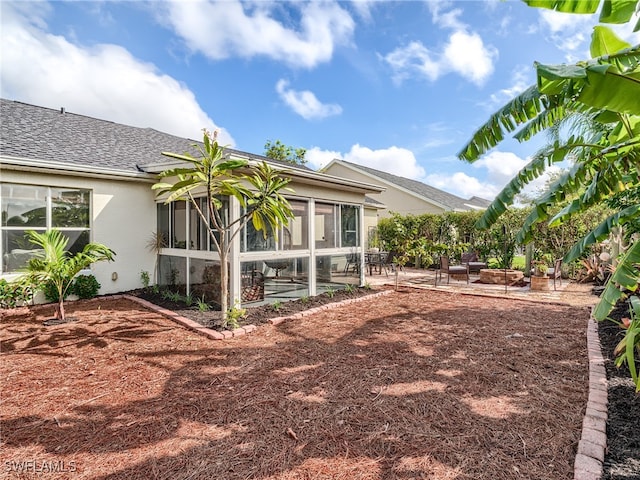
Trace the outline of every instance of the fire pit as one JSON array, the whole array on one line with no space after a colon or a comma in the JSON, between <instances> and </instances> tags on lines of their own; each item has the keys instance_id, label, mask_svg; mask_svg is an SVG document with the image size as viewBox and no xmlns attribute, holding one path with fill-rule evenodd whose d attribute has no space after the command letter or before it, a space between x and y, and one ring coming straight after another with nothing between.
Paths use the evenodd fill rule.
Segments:
<instances>
[{"instance_id":1,"label":"fire pit","mask_svg":"<svg viewBox=\"0 0 640 480\"><path fill-rule=\"evenodd\" d=\"M518 270L507 269L506 271L503 269L481 269L479 283L504 285L506 276L506 284L511 285L517 283L523 279L524 275L522 271Z\"/></svg>"}]
</instances>

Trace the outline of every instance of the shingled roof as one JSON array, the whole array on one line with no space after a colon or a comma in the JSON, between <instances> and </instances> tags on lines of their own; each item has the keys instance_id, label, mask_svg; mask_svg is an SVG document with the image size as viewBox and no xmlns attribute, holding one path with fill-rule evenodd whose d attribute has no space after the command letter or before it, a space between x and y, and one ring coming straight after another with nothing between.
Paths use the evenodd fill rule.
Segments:
<instances>
[{"instance_id":1,"label":"shingled roof","mask_svg":"<svg viewBox=\"0 0 640 480\"><path fill-rule=\"evenodd\" d=\"M468 199L464 199L419 181L395 175L368 167L341 160L339 160L340 163L363 172L371 176L420 196L427 200L433 201L451 210L458 210L483 209L488 207L492 203L488 200L475 196Z\"/></svg>"},{"instance_id":2,"label":"shingled roof","mask_svg":"<svg viewBox=\"0 0 640 480\"><path fill-rule=\"evenodd\" d=\"M161 155L163 151L196 154L193 145L200 142L175 136L150 128L139 128L68 112L63 109L58 110L0 98L0 154L8 157L69 164L81 167L98 167L128 172L143 172L144 168L155 164L167 162L168 157ZM265 160L273 164L286 165L289 170L293 168L311 171L307 168L232 149L226 149L229 154L257 160Z\"/></svg>"}]
</instances>

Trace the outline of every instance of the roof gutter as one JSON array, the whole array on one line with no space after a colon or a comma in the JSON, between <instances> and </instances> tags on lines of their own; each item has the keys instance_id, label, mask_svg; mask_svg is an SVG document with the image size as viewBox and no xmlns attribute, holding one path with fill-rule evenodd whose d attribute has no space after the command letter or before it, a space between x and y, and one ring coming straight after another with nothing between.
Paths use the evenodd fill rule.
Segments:
<instances>
[{"instance_id":1,"label":"roof gutter","mask_svg":"<svg viewBox=\"0 0 640 480\"><path fill-rule=\"evenodd\" d=\"M138 172L93 166L90 169L84 166L60 162L51 161L35 160L21 157L3 156L0 155L0 169L33 172L56 174L63 174L72 176L107 179L130 181L145 182L152 183L157 182L158 178L156 174L145 172Z\"/></svg>"},{"instance_id":2,"label":"roof gutter","mask_svg":"<svg viewBox=\"0 0 640 480\"><path fill-rule=\"evenodd\" d=\"M280 173L305 184L325 187L330 186L338 187L344 190L362 193L380 193L386 190L386 187L374 184L355 181L306 169L289 168L276 164L268 162L272 167ZM147 172L159 173L165 170L184 166L184 162L176 159L141 167ZM251 159L244 157L252 167L261 163L262 161Z\"/></svg>"}]
</instances>

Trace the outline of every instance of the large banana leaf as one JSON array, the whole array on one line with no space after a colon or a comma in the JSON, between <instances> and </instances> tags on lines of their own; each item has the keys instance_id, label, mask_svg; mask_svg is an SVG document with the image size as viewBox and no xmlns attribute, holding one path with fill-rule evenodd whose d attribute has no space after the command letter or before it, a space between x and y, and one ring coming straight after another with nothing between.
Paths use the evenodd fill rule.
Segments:
<instances>
[{"instance_id":1,"label":"large banana leaf","mask_svg":"<svg viewBox=\"0 0 640 480\"><path fill-rule=\"evenodd\" d=\"M505 133L514 131L517 126L534 119L549 107L548 103L544 102L537 87L533 85L505 105L497 112L492 115L488 121L475 132L472 138L457 155L461 159L472 162L504 140Z\"/></svg>"},{"instance_id":2,"label":"large banana leaf","mask_svg":"<svg viewBox=\"0 0 640 480\"><path fill-rule=\"evenodd\" d=\"M592 14L596 12L601 0L523 0L526 4L532 7L551 9L559 12L581 14ZM604 0L600 13L599 20L601 23L620 24L628 22L631 18L636 8L638 0ZM635 30L638 30L637 24Z\"/></svg>"},{"instance_id":3,"label":"large banana leaf","mask_svg":"<svg viewBox=\"0 0 640 480\"><path fill-rule=\"evenodd\" d=\"M605 320L616 304L625 294L623 290L624 289L634 292L638 289L638 284L640 281L640 271L637 266L640 265L640 241L637 241L630 246L625 254L620 261L610 279L604 291L598 304L594 310L593 315L596 320Z\"/></svg>"}]
</instances>

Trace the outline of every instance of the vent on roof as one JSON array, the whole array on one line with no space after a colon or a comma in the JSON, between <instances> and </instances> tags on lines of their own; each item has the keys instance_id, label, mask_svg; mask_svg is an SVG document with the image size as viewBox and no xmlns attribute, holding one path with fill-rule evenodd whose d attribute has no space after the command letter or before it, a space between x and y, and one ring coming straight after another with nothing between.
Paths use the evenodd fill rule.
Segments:
<instances>
[{"instance_id":1,"label":"vent on roof","mask_svg":"<svg viewBox=\"0 0 640 480\"><path fill-rule=\"evenodd\" d=\"M65 107L61 107L60 109L60 113L63 114L65 114Z\"/></svg>"}]
</instances>

